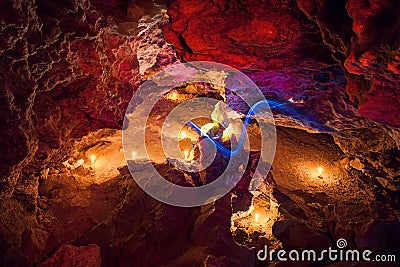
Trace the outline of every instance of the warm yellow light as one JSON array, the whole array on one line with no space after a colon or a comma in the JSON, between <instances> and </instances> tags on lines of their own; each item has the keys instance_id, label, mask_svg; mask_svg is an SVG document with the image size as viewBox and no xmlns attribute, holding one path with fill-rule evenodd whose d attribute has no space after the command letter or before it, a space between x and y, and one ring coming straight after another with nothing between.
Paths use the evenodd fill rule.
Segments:
<instances>
[{"instance_id":1,"label":"warm yellow light","mask_svg":"<svg viewBox=\"0 0 400 267\"><path fill-rule=\"evenodd\" d=\"M255 221L258 222L259 220L259 214L257 213L255 213Z\"/></svg>"},{"instance_id":2,"label":"warm yellow light","mask_svg":"<svg viewBox=\"0 0 400 267\"><path fill-rule=\"evenodd\" d=\"M90 159L91 157L91 164L93 165L95 161L96 157L95 155L91 155Z\"/></svg>"},{"instance_id":3,"label":"warm yellow light","mask_svg":"<svg viewBox=\"0 0 400 267\"><path fill-rule=\"evenodd\" d=\"M187 135L185 131L182 131L181 134L181 139L183 139L187 137Z\"/></svg>"},{"instance_id":4,"label":"warm yellow light","mask_svg":"<svg viewBox=\"0 0 400 267\"><path fill-rule=\"evenodd\" d=\"M201 136L203 136L207 135L208 132L215 127L215 124L213 123L208 123L206 124L201 127Z\"/></svg>"},{"instance_id":5,"label":"warm yellow light","mask_svg":"<svg viewBox=\"0 0 400 267\"><path fill-rule=\"evenodd\" d=\"M233 124L229 124L229 125L223 132L222 140L224 141L228 141L233 135L234 133L234 129L232 125Z\"/></svg>"},{"instance_id":6,"label":"warm yellow light","mask_svg":"<svg viewBox=\"0 0 400 267\"><path fill-rule=\"evenodd\" d=\"M189 151L187 150L185 150L184 153L185 159L188 159L189 155Z\"/></svg>"},{"instance_id":7,"label":"warm yellow light","mask_svg":"<svg viewBox=\"0 0 400 267\"><path fill-rule=\"evenodd\" d=\"M322 174L323 168L321 166L317 168L319 176L323 175Z\"/></svg>"},{"instance_id":8,"label":"warm yellow light","mask_svg":"<svg viewBox=\"0 0 400 267\"><path fill-rule=\"evenodd\" d=\"M178 96L176 92L174 92L172 93L172 97L175 101L176 100Z\"/></svg>"}]
</instances>

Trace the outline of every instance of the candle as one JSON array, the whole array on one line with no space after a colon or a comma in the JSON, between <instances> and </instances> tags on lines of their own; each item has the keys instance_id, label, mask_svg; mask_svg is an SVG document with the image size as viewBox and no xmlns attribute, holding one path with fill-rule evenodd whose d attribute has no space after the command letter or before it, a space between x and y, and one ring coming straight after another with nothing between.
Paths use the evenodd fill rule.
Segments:
<instances>
[{"instance_id":1,"label":"candle","mask_svg":"<svg viewBox=\"0 0 400 267\"><path fill-rule=\"evenodd\" d=\"M257 213L255 213L255 221L258 222L259 220L259 214Z\"/></svg>"},{"instance_id":2,"label":"candle","mask_svg":"<svg viewBox=\"0 0 400 267\"><path fill-rule=\"evenodd\" d=\"M324 177L322 175L323 169L320 165L317 169L318 173L318 178L322 179Z\"/></svg>"}]
</instances>

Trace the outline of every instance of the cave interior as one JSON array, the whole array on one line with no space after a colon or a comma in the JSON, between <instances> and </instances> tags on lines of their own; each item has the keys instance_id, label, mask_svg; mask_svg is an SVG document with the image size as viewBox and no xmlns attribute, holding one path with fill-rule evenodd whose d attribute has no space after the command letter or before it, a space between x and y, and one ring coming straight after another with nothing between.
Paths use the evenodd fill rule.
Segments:
<instances>
[{"instance_id":1,"label":"cave interior","mask_svg":"<svg viewBox=\"0 0 400 267\"><path fill-rule=\"evenodd\" d=\"M0 2L1 107L0 248L0 266L314 266L399 266L400 252L400 5L397 0L155 0L34 0L6 0ZM169 114L182 104L196 98L212 98L225 105L221 117L242 121L250 107L241 101L234 91L210 82L188 82L165 93L155 91L144 98L160 95L146 118L144 149L136 150L125 145L128 139L124 134L128 111L142 104L131 100L142 84L169 67L196 61L217 62L238 70L251 80L269 102L274 126L274 153L266 174L255 172L265 140L258 121L252 118L246 128L247 141L243 149L249 152L241 178L229 192L210 202L193 207L181 207L167 204L152 197L140 187L134 177L144 164L141 160L147 155L152 166L167 181L185 187L199 187L218 179L231 158L217 150L207 169L193 172L183 170L164 153L163 136L177 145L177 163L192 167L202 159L200 134L187 124L175 125L166 121ZM395 255L398 262L374 263L341 261L328 259L318 262L287 262L276 259L265 262L259 260L255 254L266 246L272 249L320 250L337 246L337 239L345 239L347 249L370 250L375 254ZM240 136L241 125L231 129L218 125L221 135ZM212 117L205 115L194 120L200 126L216 124ZM251 189L252 178L261 176L261 183ZM174 128L174 134L163 133L165 125ZM190 116L192 109L180 112L181 117ZM223 82L230 77L213 73ZM136 143L138 136L134 134L128 142Z\"/></svg>"}]
</instances>

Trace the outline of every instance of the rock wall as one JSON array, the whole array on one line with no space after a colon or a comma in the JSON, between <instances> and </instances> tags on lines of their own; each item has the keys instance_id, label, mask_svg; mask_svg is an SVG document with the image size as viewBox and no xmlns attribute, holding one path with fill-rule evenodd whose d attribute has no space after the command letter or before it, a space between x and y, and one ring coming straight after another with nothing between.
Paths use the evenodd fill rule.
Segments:
<instances>
[{"instance_id":1,"label":"rock wall","mask_svg":"<svg viewBox=\"0 0 400 267\"><path fill-rule=\"evenodd\" d=\"M268 71L287 68L306 69L316 69L322 64L335 65L334 61L342 67L347 80L346 89L352 101L358 104L359 113L373 120L396 127L400 126L399 115L399 62L400 8L396 0L371 0L366 1L360 0L341 1L327 0L303 1L233 1L221 0L219 1L170 1L168 12L172 22L165 29L166 39L175 46L184 60L210 60L228 64L241 69L260 69Z\"/></svg>"},{"instance_id":2,"label":"rock wall","mask_svg":"<svg viewBox=\"0 0 400 267\"><path fill-rule=\"evenodd\" d=\"M17 183L27 179L27 173L36 172L45 165L62 160L69 148L76 139L101 128L122 128L123 114L134 91L149 68L173 63L176 59L171 47L163 40L161 30L155 30L157 22L163 19L159 6L142 1L129 5L123 1L67 1L57 4L50 1L22 1L2 2L2 22L0 56L2 102L1 118L2 136L1 140L2 154L1 166L2 170L0 192L3 199L11 196ZM151 33L146 29L153 25ZM139 20L146 15L145 19Z\"/></svg>"},{"instance_id":3,"label":"rock wall","mask_svg":"<svg viewBox=\"0 0 400 267\"><path fill-rule=\"evenodd\" d=\"M267 97L288 102L301 112L297 117L277 111L278 125L330 133L346 156L342 164L367 181L365 185L382 198L375 222L368 224L366 234L357 236L356 244L377 244L378 237L367 239L369 231L398 231L398 222L378 221L394 216L384 208L399 209L396 197L400 186L399 125L399 56L400 14L397 0L333 0L237 1L219 0L167 1L155 4L145 0L133 1L121 0L35 1L19 0L1 2L0 53L1 126L0 227L0 263L24 266L40 262L54 263L62 252L67 255L82 251L88 251L88 260L96 267L99 263L98 247L81 247L94 242L101 246L102 263L112 265L120 259L123 264L190 264L191 260L207 266L232 265L242 261L245 267L250 258L249 249L235 244L228 229L231 215L230 198L225 198L213 205L185 213L159 203L146 196L133 182L127 173L121 173L120 180L83 189L76 185L75 176L61 175L57 167L69 156L75 142L90 133L105 128L120 129L127 104L140 83L153 73L180 60L209 60L227 64L242 70L258 84ZM179 248L169 248L169 242L177 235L176 228L167 228L176 213L181 215L175 226L182 229ZM292 224L279 223L275 226L277 235ZM278 194L282 203L293 209L293 201ZM42 181L48 170L54 168L53 179ZM47 257L64 243L73 243L77 247L62 246L51 258ZM94 193L95 205L81 199ZM148 239L139 231L132 234L131 229L140 227L149 235ZM158 258L152 255L163 248L169 249ZM97 204L109 197L110 206ZM238 256L230 259L225 258L228 253ZM157 247L152 246L161 239L163 243ZM303 224L294 226L308 230ZM156 224L158 231L150 231ZM180 255L172 254L177 249ZM161 232L164 227L170 231Z\"/></svg>"}]
</instances>

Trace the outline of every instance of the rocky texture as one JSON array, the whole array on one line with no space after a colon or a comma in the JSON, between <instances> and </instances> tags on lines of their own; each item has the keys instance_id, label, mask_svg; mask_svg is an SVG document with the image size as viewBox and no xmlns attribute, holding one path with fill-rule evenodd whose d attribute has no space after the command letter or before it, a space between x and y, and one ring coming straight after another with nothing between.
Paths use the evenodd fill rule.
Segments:
<instances>
[{"instance_id":1,"label":"rocky texture","mask_svg":"<svg viewBox=\"0 0 400 267\"><path fill-rule=\"evenodd\" d=\"M190 4L183 1L172 1L168 8L168 12L171 22L164 30L166 39L177 48L181 56L187 60L207 60L219 62L241 69L247 68L269 70L273 70L291 67L299 68L309 66L317 59L322 62L333 62L327 47L323 46L315 24L309 22L306 17L297 7L294 1L261 1L196 1Z\"/></svg>"},{"instance_id":2,"label":"rocky texture","mask_svg":"<svg viewBox=\"0 0 400 267\"><path fill-rule=\"evenodd\" d=\"M129 172L124 159L120 159L116 156L121 153L121 131L101 130L96 133L84 138L74 146L73 153L66 162L45 170L38 180L36 202L31 211L24 211L22 207L17 210L18 205L27 204L26 200L17 201L13 198L3 203L1 220L4 237L2 241L4 251L1 255L1 266L29 266L36 262L41 266L62 266L81 263L87 260L95 264L101 255L102 266L190 266L216 263L220 266L247 266L253 262L252 249L235 243L230 231L232 210L230 193L216 202L199 208L183 208L170 206L159 202L146 194L135 182ZM173 180L178 184L188 185L186 180L188 176L181 171L174 169L171 164L155 164L157 169L166 179ZM250 181L250 170L254 168L258 158L256 155L249 164L249 170L233 194L239 195L246 192ZM96 154L97 158L94 163L86 159L87 151ZM119 171L111 178L107 169L111 166ZM214 164L210 173L217 175L218 165ZM97 244L89 247L76 248L73 246L85 246L89 244ZM62 246L52 256L48 257L58 246ZM192 179L198 183L198 176L193 174ZM80 250L81 256L75 257ZM108 162L101 162L103 157Z\"/></svg>"},{"instance_id":3,"label":"rocky texture","mask_svg":"<svg viewBox=\"0 0 400 267\"><path fill-rule=\"evenodd\" d=\"M398 192L400 189L400 174L399 170L400 163L399 144L400 136L398 131L389 129L386 131L377 127L372 127L361 131L347 130L348 138L336 137L335 140L344 153L348 154L348 160L347 165L360 170L365 175L378 181L383 187L393 192ZM363 142L358 141L361 139L368 140Z\"/></svg>"},{"instance_id":4,"label":"rocky texture","mask_svg":"<svg viewBox=\"0 0 400 267\"><path fill-rule=\"evenodd\" d=\"M119 181L120 194L121 198L115 213L106 220L98 224L89 231L83 234L77 241L78 243L95 242L101 246L104 264L108 266L191 266L196 265L200 266L211 258L221 266L247 266L247 262L252 262L252 254L249 249L239 246L234 242L229 229L231 212L230 195L226 196L215 203L199 208L181 208L165 205L153 199L144 193L133 181L131 177L128 175ZM163 169L167 166L157 166ZM175 178L181 176L175 174Z\"/></svg>"},{"instance_id":5,"label":"rocky texture","mask_svg":"<svg viewBox=\"0 0 400 267\"><path fill-rule=\"evenodd\" d=\"M132 94L147 73L174 62L175 55L171 48L162 38L162 32L156 27L163 17L160 8L143 0L130 5L123 1L69 1L57 4L50 1L6 1L1 3L2 8L0 38L1 74L1 151L0 206L2 215L0 221L1 264L26 266L38 261L57 246L71 241L67 233L85 231L93 225L91 220L81 222L65 232L60 240L53 239L49 232L54 217L43 219L38 210L46 208L46 202L40 197L45 189L43 181L39 189L40 180L45 176L57 174L55 182L56 191L70 192L71 188L65 186L64 182L71 182L67 175L59 175L59 165L66 159L75 141L90 132L106 127L119 129L122 125L123 115ZM64 200L53 193L56 202L61 205L60 213L75 212L62 207ZM79 200L84 205L91 205L83 198L91 192L88 188ZM98 220L99 214L94 214L94 221ZM149 62L143 65L139 68L139 62ZM149 17L140 20L145 14Z\"/></svg>"},{"instance_id":6,"label":"rocky texture","mask_svg":"<svg viewBox=\"0 0 400 267\"><path fill-rule=\"evenodd\" d=\"M85 247L84 246L80 247L76 247L69 245L63 245L45 262L38 265L40 267L67 267L71 266L82 267L100 267L101 264L100 249L97 245L89 245Z\"/></svg>"},{"instance_id":7,"label":"rocky texture","mask_svg":"<svg viewBox=\"0 0 400 267\"><path fill-rule=\"evenodd\" d=\"M284 106L272 109L275 115L275 124L284 126L304 129L308 131L329 133L335 137L335 141L349 158L348 165L357 165L367 176L378 179L384 187L398 192L400 179L399 172L400 160L399 156L400 140L400 133L398 129L381 125L362 116L357 110L357 106L351 102L344 89L347 82L339 68L333 67L324 67L319 69L309 70L287 69L280 71L264 71L260 70L244 71L248 76L259 85L260 89L268 98L285 104ZM236 103L236 97L228 96L227 103L234 109L238 109ZM366 163L368 168L362 168Z\"/></svg>"},{"instance_id":8,"label":"rocky texture","mask_svg":"<svg viewBox=\"0 0 400 267\"><path fill-rule=\"evenodd\" d=\"M346 89L353 101L359 105L359 112L364 116L391 126L400 126L398 89L400 67L399 62L400 8L397 2L392 0L380 1L334 1L326 0L302 1L221 1L196 1L190 4L183 1L171 1L168 11L171 21L165 30L165 36L177 49L182 57L187 60L209 60L224 63L240 69L252 69L268 71L287 68L300 69L320 69L321 65L333 64L331 54L344 69L347 81ZM286 87L279 89L285 91Z\"/></svg>"},{"instance_id":9,"label":"rocky texture","mask_svg":"<svg viewBox=\"0 0 400 267\"><path fill-rule=\"evenodd\" d=\"M351 159L360 158L374 168L365 171L366 175L376 179L386 188L392 191L399 191L399 160L398 156L400 145L399 124L399 48L399 7L396 1L330 1L326 0L310 1L244 1L236 2L220 0L221 1L197 1L194 6L182 1L170 1L168 12L171 22L164 27L165 38L174 45L182 58L186 60L211 60L227 64L242 70L258 85L267 98L284 103L284 107L273 109L277 125L287 126L332 134L341 148ZM238 104L234 96L229 96L227 101L231 108L245 112Z\"/></svg>"},{"instance_id":10,"label":"rocky texture","mask_svg":"<svg viewBox=\"0 0 400 267\"><path fill-rule=\"evenodd\" d=\"M22 266L64 260L69 264L74 260L66 257L82 250L90 252L91 262L98 264L99 260L95 244L100 247L102 264L110 266L138 265L191 266L195 264L209 266L251 266L255 260L249 248L236 244L230 231L232 212L243 211L254 201L246 190L246 183L238 186L233 202L229 195L210 205L194 209L180 209L161 204L146 195L133 181L125 168L115 165L111 171L97 179L93 167L88 164L88 151L92 144L95 151L111 140L102 140L103 136L91 133L104 128L120 128L127 103L140 82L155 72L178 61L174 50L163 38L172 43L184 60L212 60L230 65L245 71L260 87L267 97L287 103L291 110L275 110L279 125L333 134L338 149L330 137L311 138L303 131L283 130L281 139L286 155L304 155L297 158L284 156L276 162L272 174L278 185L265 199L275 199L282 217L269 229L275 236L268 239L263 233L235 235L235 240L245 245L261 246L276 237L283 247L311 247L333 243L338 237L345 237L353 247L390 250L397 245L390 242L398 238L399 224L399 131L391 126L398 127L399 31L398 6L396 0L374 1L327 1L273 1L166 1L168 14L148 1L66 1L57 4L47 0L27 1L1 2L0 57L2 108L0 112L1 137L0 226L0 265ZM298 158L311 161L320 160L336 172L334 182L326 184L324 180L313 179L316 165L298 164ZM185 176L179 171L171 170L165 175L178 183ZM74 148L75 142L85 136L82 140L105 141ZM159 164L160 171L167 171L172 166ZM315 243L304 241L315 238ZM170 23L164 21L169 15Z\"/></svg>"},{"instance_id":11,"label":"rocky texture","mask_svg":"<svg viewBox=\"0 0 400 267\"><path fill-rule=\"evenodd\" d=\"M234 224L237 228L232 231L236 241L247 246L254 246L256 250L263 249L264 245L268 245L269 249L281 247L287 250L294 249L312 249L319 251L330 246L336 249L336 239L345 238L348 243L348 248L370 249L377 253L399 255L400 251L396 245L399 228L398 220L399 216L398 207L400 200L398 195L389 191L385 192L376 180L366 174L374 169L367 165L361 166L359 160L348 158L335 143L331 136L324 134L311 134L304 131L285 127L278 127L277 135L278 139L275 159L267 180L271 182L268 190L261 190L262 194L256 194L251 201L253 207L249 213L232 217ZM317 264L303 263L298 266L326 266L332 263L327 259ZM280 266L293 266L293 262L274 262ZM247 203L245 195L241 195L240 203ZM255 262L255 266L266 266L265 262ZM318 173L318 166L323 168L321 174ZM255 213L259 214L258 223L255 218ZM262 202L262 210L256 207ZM278 212L273 212L276 203ZM397 266L389 262L386 266ZM234 202L233 208L239 205ZM348 262L342 266L349 266ZM246 223L240 224L245 219Z\"/></svg>"},{"instance_id":12,"label":"rocky texture","mask_svg":"<svg viewBox=\"0 0 400 267\"><path fill-rule=\"evenodd\" d=\"M399 127L400 123L398 118L400 101L398 96L399 88L400 60L399 62L400 52L399 48L400 42L398 38L400 31L400 8L397 2L392 0L382 1L362 1L356 0L335 2L331 1L306 1L298 0L299 7L306 13L308 17L319 25L325 43L327 43L334 54L345 68L348 82L346 89L353 100L360 104L359 110L362 115L383 123Z\"/></svg>"},{"instance_id":13,"label":"rocky texture","mask_svg":"<svg viewBox=\"0 0 400 267\"><path fill-rule=\"evenodd\" d=\"M312 248L318 251L329 246L336 247L336 239L345 238L348 243L347 248L370 249L376 253L400 255L397 244L399 227L398 222L399 215L398 206L400 202L399 195L384 191L376 180L365 174L374 169L366 165L361 171L356 160L349 160L351 165L346 165L347 155L343 153L330 136L323 134L310 134L303 131L286 128L278 128L278 135L277 150L271 173L277 185L272 195L279 204L280 219L274 224L272 229L275 236L286 249ZM317 171L318 165L324 168L320 176ZM317 266L325 266L329 264L329 260ZM396 266L396 263L387 263L386 266ZM290 263L280 263L284 266L291 266ZM347 263L343 266L351 266ZM364 262L358 266L364 266Z\"/></svg>"},{"instance_id":14,"label":"rocky texture","mask_svg":"<svg viewBox=\"0 0 400 267\"><path fill-rule=\"evenodd\" d=\"M36 2L24 1L2 2L2 9L8 10L2 17L0 56L2 60L0 66L2 75L1 80L2 99L1 124L3 137L1 141L2 150L1 167L3 171L1 182L1 198L10 197L16 184L28 179L26 173L35 172L43 165L62 160L74 140L100 128L120 128L126 107L134 91L138 86L142 77L154 66L155 70L161 66L173 63L175 58L170 46L163 40L161 31L157 29L157 22L163 18L159 7L147 4L143 1L129 6L124 1L85 1L67 2L58 5L45 0ZM143 15L147 15L148 19L139 20ZM152 30L143 31L151 26Z\"/></svg>"}]
</instances>

